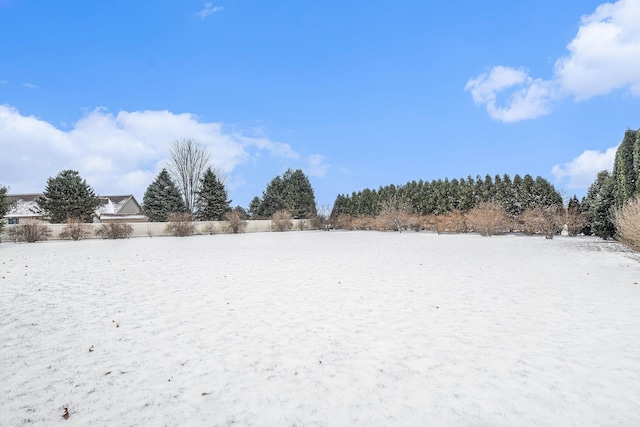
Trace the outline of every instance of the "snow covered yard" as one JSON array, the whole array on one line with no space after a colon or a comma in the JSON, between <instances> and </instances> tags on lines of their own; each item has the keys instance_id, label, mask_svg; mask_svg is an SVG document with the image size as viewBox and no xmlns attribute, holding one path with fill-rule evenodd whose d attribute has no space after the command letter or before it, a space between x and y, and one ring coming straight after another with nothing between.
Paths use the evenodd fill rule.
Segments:
<instances>
[{"instance_id":1,"label":"snow covered yard","mask_svg":"<svg viewBox=\"0 0 640 427\"><path fill-rule=\"evenodd\" d=\"M162 238L140 238L118 241L92 240L0 245L0 426L40 425L97 426L221 425L260 426L640 426L640 260L617 244L590 238L491 237L419 233L337 232L292 232Z\"/></svg>"}]
</instances>

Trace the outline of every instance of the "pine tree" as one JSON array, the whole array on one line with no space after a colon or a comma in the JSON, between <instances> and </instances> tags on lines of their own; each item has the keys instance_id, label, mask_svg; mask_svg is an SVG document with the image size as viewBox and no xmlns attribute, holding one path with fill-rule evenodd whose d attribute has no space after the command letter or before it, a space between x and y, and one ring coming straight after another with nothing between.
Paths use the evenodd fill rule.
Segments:
<instances>
[{"instance_id":1,"label":"pine tree","mask_svg":"<svg viewBox=\"0 0 640 427\"><path fill-rule=\"evenodd\" d=\"M605 170L598 174L596 180L590 187L585 198L584 205L588 206L587 220L591 233L601 238L606 239L613 237L616 232L615 226L612 221L612 216L615 203L614 181L611 174Z\"/></svg>"},{"instance_id":2,"label":"pine tree","mask_svg":"<svg viewBox=\"0 0 640 427\"><path fill-rule=\"evenodd\" d=\"M4 218L10 209L10 204L6 197L6 195L8 188L4 186L0 185L0 234L3 231L5 222Z\"/></svg>"},{"instance_id":3,"label":"pine tree","mask_svg":"<svg viewBox=\"0 0 640 427\"><path fill-rule=\"evenodd\" d=\"M211 168L207 168L202 177L199 188L196 194L196 218L203 221L219 221L223 220L224 215L231 210L230 206L231 200L228 200L228 194L223 182L218 178Z\"/></svg>"},{"instance_id":4,"label":"pine tree","mask_svg":"<svg viewBox=\"0 0 640 427\"><path fill-rule=\"evenodd\" d=\"M61 223L65 222L70 218L74 218L84 222L92 222L96 209L100 203L92 188L82 179L77 171L71 170L63 170L55 177L48 178L46 187L44 192L37 202L39 206L49 217L51 223Z\"/></svg>"},{"instance_id":5,"label":"pine tree","mask_svg":"<svg viewBox=\"0 0 640 427\"><path fill-rule=\"evenodd\" d=\"M314 192L309 180L303 172L299 169L294 171L289 169L281 176L277 176L268 184L266 189L263 194L259 208L257 210L257 215L261 217L270 217L276 212L280 210L286 210L290 212L294 218L311 218L317 215Z\"/></svg>"},{"instance_id":6,"label":"pine tree","mask_svg":"<svg viewBox=\"0 0 640 427\"><path fill-rule=\"evenodd\" d=\"M635 170L634 159L634 146L637 140L639 132L637 131L627 130L621 143L616 152L613 174L615 199L615 203L616 207L621 208L636 194L637 182L639 177Z\"/></svg>"},{"instance_id":7,"label":"pine tree","mask_svg":"<svg viewBox=\"0 0 640 427\"><path fill-rule=\"evenodd\" d=\"M316 216L317 212L314 191L308 178L300 169L294 170L288 169L283 175L283 180L285 184L285 196L287 208L291 213L293 217L297 219L304 218L311 218Z\"/></svg>"},{"instance_id":8,"label":"pine tree","mask_svg":"<svg viewBox=\"0 0 640 427\"><path fill-rule=\"evenodd\" d=\"M258 219L259 217L259 210L262 203L262 200L257 196L255 196L251 201L247 212L249 216L250 219Z\"/></svg>"},{"instance_id":9,"label":"pine tree","mask_svg":"<svg viewBox=\"0 0 640 427\"><path fill-rule=\"evenodd\" d=\"M169 214L186 212L186 206L179 189L171 178L167 170L163 169L154 181L148 187L143 197L143 208L150 221L162 222L167 220Z\"/></svg>"}]
</instances>

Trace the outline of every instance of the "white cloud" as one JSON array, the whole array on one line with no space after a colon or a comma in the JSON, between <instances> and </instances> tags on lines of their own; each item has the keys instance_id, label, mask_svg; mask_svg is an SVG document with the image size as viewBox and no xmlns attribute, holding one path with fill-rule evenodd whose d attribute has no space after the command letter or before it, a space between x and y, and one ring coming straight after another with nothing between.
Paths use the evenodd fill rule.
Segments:
<instances>
[{"instance_id":1,"label":"white cloud","mask_svg":"<svg viewBox=\"0 0 640 427\"><path fill-rule=\"evenodd\" d=\"M213 6L213 4L209 2L206 3L204 3L204 9L196 13L196 15L200 17L202 19L204 19L210 15L218 12L222 10L224 8L220 6Z\"/></svg>"},{"instance_id":2,"label":"white cloud","mask_svg":"<svg viewBox=\"0 0 640 427\"><path fill-rule=\"evenodd\" d=\"M28 89L37 89L38 87L37 85L30 83L25 83L27 82L21 84Z\"/></svg>"},{"instance_id":3,"label":"white cloud","mask_svg":"<svg viewBox=\"0 0 640 427\"><path fill-rule=\"evenodd\" d=\"M325 177L326 173L330 166L329 164L325 163L325 157L319 154L313 154L306 157L307 166L304 168L308 175L318 177Z\"/></svg>"},{"instance_id":4,"label":"white cloud","mask_svg":"<svg viewBox=\"0 0 640 427\"><path fill-rule=\"evenodd\" d=\"M586 189L594 182L597 175L600 171L605 170L612 171L618 145L607 149L604 153L596 150L586 150L571 161L562 165L556 165L551 169L557 183L564 182L567 189Z\"/></svg>"},{"instance_id":5,"label":"white cloud","mask_svg":"<svg viewBox=\"0 0 640 427\"><path fill-rule=\"evenodd\" d=\"M488 113L493 119L505 122L512 122L535 118L550 113L553 103L570 95L577 100L584 100L597 95L605 94L617 89L629 89L632 95L640 96L640 4L640 0L619 0L614 3L605 3L598 6L593 14L582 17L577 35L567 46L569 53L555 62L552 79L547 80L530 77L526 71L504 66L494 66L490 72L468 80L464 90L470 91L476 104L485 105ZM507 100L504 106L498 106L497 95L506 93Z\"/></svg>"},{"instance_id":6,"label":"white cloud","mask_svg":"<svg viewBox=\"0 0 640 427\"><path fill-rule=\"evenodd\" d=\"M551 83L538 79L533 80L525 70L502 66L496 66L491 69L489 73L482 74L474 79L470 79L464 89L470 91L476 104L484 104L491 118L505 122L514 122L544 115L550 113L550 105L555 95L555 89ZM506 107L498 107L498 94L508 89L513 89Z\"/></svg>"},{"instance_id":7,"label":"white cloud","mask_svg":"<svg viewBox=\"0 0 640 427\"><path fill-rule=\"evenodd\" d=\"M555 73L565 90L579 100L587 99L594 96L608 93L614 89L629 88L634 95L640 95L640 0L620 0L614 3L605 3L597 7L594 14L582 17L578 35L568 44L569 55L558 60L555 65Z\"/></svg>"},{"instance_id":8,"label":"white cloud","mask_svg":"<svg viewBox=\"0 0 640 427\"><path fill-rule=\"evenodd\" d=\"M38 192L44 189L48 177L54 176L63 169L76 169L99 194L116 193L134 194L139 198L168 160L169 142L175 139L192 138L207 146L211 154L213 165L225 173L265 151L274 157L290 159L300 157L288 144L272 141L267 138L253 138L245 136L240 131L228 132L221 123L203 122L190 113L177 114L167 111L121 111L115 115L101 108L91 111L74 124L70 130L63 131L40 119L23 115L13 107L0 105L0 149L4 155L0 157L3 184L11 186L11 192Z\"/></svg>"}]
</instances>

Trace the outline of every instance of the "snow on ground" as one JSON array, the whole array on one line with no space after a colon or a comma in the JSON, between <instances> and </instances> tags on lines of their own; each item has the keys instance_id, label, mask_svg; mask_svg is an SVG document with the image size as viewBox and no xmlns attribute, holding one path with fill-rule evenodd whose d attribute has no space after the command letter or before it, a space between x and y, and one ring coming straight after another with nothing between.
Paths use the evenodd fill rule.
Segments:
<instances>
[{"instance_id":1,"label":"snow on ground","mask_svg":"<svg viewBox=\"0 0 640 427\"><path fill-rule=\"evenodd\" d=\"M291 232L163 238L141 238L118 241L89 240L0 245L0 426L140 426L595 426L640 425L640 260L617 244L590 238L490 237L417 233L341 232Z\"/></svg>"}]
</instances>

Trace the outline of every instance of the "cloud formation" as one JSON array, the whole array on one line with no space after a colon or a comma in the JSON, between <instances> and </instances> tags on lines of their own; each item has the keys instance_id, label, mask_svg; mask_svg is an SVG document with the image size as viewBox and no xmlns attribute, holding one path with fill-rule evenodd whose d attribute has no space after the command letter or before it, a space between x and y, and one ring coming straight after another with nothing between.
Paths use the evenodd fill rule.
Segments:
<instances>
[{"instance_id":1,"label":"cloud formation","mask_svg":"<svg viewBox=\"0 0 640 427\"><path fill-rule=\"evenodd\" d=\"M196 15L200 17L202 19L204 19L210 15L211 15L220 11L224 8L220 6L213 6L213 4L209 2L205 2L207 3L204 3L204 9L196 13Z\"/></svg>"},{"instance_id":2,"label":"cloud formation","mask_svg":"<svg viewBox=\"0 0 640 427\"><path fill-rule=\"evenodd\" d=\"M307 166L304 168L307 174L311 176L318 177L325 177L326 173L330 166L329 164L325 163L325 157L319 154L313 154L306 157Z\"/></svg>"},{"instance_id":3,"label":"cloud formation","mask_svg":"<svg viewBox=\"0 0 640 427\"><path fill-rule=\"evenodd\" d=\"M207 146L212 156L212 164L224 173L229 173L239 165L265 153L272 157L283 159L295 159L300 156L290 145L265 138L255 138L244 136L239 130L228 131L222 123L202 122L198 117L188 113L177 114L167 111L120 111L115 115L102 108L95 109L84 116L66 132L36 117L23 115L13 107L0 105L0 149L5 154L0 159L0 168L3 172L1 184L10 186L13 193L43 191L47 178L65 169L76 169L99 194L116 193L134 194L139 198L158 173L166 164L169 154L169 142L175 139L192 138Z\"/></svg>"},{"instance_id":4,"label":"cloud formation","mask_svg":"<svg viewBox=\"0 0 640 427\"><path fill-rule=\"evenodd\" d=\"M571 161L562 165L556 165L551 169L557 183L564 182L567 189L574 189L581 190L589 187L595 180L598 173L604 170L612 171L618 146L608 148L605 152L594 150L586 150Z\"/></svg>"},{"instance_id":5,"label":"cloud formation","mask_svg":"<svg viewBox=\"0 0 640 427\"><path fill-rule=\"evenodd\" d=\"M492 119L505 122L514 122L527 119L533 119L550 113L554 103L569 96L581 101L619 89L627 89L635 96L640 96L640 20L640 0L619 0L614 3L605 3L597 7L593 14L582 17L577 35L567 46L568 54L555 61L552 78L548 80L532 78L525 69L502 66L494 66L489 71L469 80L464 89L470 92L476 105L484 105ZM506 100L503 106L498 106L497 98L501 94Z\"/></svg>"}]
</instances>

